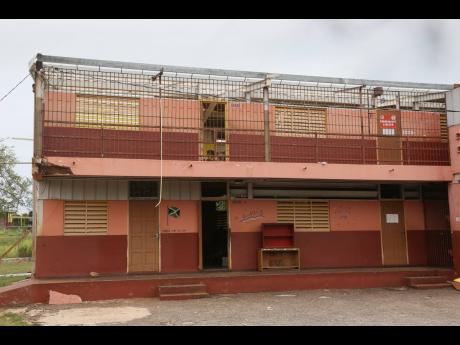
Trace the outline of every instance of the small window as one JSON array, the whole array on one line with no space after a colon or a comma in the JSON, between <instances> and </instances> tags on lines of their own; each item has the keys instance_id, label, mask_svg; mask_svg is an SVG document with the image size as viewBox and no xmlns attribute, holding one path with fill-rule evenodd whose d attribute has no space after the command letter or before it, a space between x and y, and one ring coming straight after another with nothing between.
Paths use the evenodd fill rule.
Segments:
<instances>
[{"instance_id":1,"label":"small window","mask_svg":"<svg viewBox=\"0 0 460 345\"><path fill-rule=\"evenodd\" d=\"M277 203L277 221L281 223L293 223L296 231L330 231L329 216L329 202L325 201L281 201Z\"/></svg>"},{"instance_id":2,"label":"small window","mask_svg":"<svg viewBox=\"0 0 460 345\"><path fill-rule=\"evenodd\" d=\"M102 128L124 130L138 130L140 122L139 113L139 99L134 98L114 97L90 95L77 95L76 104L76 126L86 128Z\"/></svg>"},{"instance_id":3,"label":"small window","mask_svg":"<svg viewBox=\"0 0 460 345\"><path fill-rule=\"evenodd\" d=\"M107 201L65 201L64 208L64 234L105 234L107 231Z\"/></svg>"},{"instance_id":4,"label":"small window","mask_svg":"<svg viewBox=\"0 0 460 345\"><path fill-rule=\"evenodd\" d=\"M278 135L293 136L310 136L318 133L321 134L326 134L326 118L327 112L325 108L307 108L285 107L275 107L275 127Z\"/></svg>"},{"instance_id":5,"label":"small window","mask_svg":"<svg viewBox=\"0 0 460 345\"><path fill-rule=\"evenodd\" d=\"M148 199L153 198L157 198L158 196L158 191L157 182L155 181L130 181L129 184L129 194L130 198L146 198Z\"/></svg>"}]
</instances>

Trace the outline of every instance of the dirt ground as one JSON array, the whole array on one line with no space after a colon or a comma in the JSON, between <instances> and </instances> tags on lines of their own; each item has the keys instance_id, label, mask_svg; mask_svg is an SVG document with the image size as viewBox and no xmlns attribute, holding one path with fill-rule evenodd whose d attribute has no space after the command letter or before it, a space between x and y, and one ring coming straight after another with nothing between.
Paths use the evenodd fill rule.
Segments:
<instances>
[{"instance_id":1,"label":"dirt ground","mask_svg":"<svg viewBox=\"0 0 460 345\"><path fill-rule=\"evenodd\" d=\"M403 288L389 288L385 289L328 290L295 291L278 293L250 293L230 295L214 295L208 298L182 301L161 301L156 298L148 299L130 299L90 302L72 305L43 305L39 304L23 307L3 309L0 312L20 313L27 321L42 325L460 325L460 292L450 288L431 290L418 290Z\"/></svg>"}]
</instances>

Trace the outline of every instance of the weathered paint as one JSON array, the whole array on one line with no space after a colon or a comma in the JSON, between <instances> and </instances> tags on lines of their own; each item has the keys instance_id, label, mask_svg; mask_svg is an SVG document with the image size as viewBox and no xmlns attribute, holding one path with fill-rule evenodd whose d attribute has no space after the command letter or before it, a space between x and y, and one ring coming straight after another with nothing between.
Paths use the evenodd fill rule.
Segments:
<instances>
[{"instance_id":1,"label":"weathered paint","mask_svg":"<svg viewBox=\"0 0 460 345\"><path fill-rule=\"evenodd\" d=\"M264 178L297 179L336 180L372 181L450 181L452 177L450 166L406 166L384 165L331 164L309 163L255 162L248 163L244 162L218 161L189 161L165 160L163 164L163 175L172 178ZM49 157L48 162L71 167L74 176L109 176L160 177L160 160L105 158L63 157Z\"/></svg>"},{"instance_id":2,"label":"weathered paint","mask_svg":"<svg viewBox=\"0 0 460 345\"><path fill-rule=\"evenodd\" d=\"M178 200L174 201L166 200L160 204L160 229L161 233L179 234L184 233L198 233L199 205L199 201L194 201ZM168 215L168 207L176 207L180 209L180 216L176 218Z\"/></svg>"},{"instance_id":3,"label":"weathered paint","mask_svg":"<svg viewBox=\"0 0 460 345\"><path fill-rule=\"evenodd\" d=\"M81 235L77 236L39 236L36 238L37 242L35 278L54 277L89 276L90 272L96 272L102 274L126 274L127 270L127 236L117 235L110 236L104 235Z\"/></svg>"},{"instance_id":4,"label":"weathered paint","mask_svg":"<svg viewBox=\"0 0 460 345\"><path fill-rule=\"evenodd\" d=\"M128 235L128 219L129 205L128 201L107 201L107 215L108 219L107 230L107 235Z\"/></svg>"},{"instance_id":5,"label":"weathered paint","mask_svg":"<svg viewBox=\"0 0 460 345\"><path fill-rule=\"evenodd\" d=\"M422 200L404 200L404 214L406 230L409 231L425 230L424 204Z\"/></svg>"},{"instance_id":6,"label":"weathered paint","mask_svg":"<svg viewBox=\"0 0 460 345\"><path fill-rule=\"evenodd\" d=\"M198 264L199 253L198 234L196 233L182 233L178 234L174 233L161 233L161 273L182 272L195 272L199 269Z\"/></svg>"},{"instance_id":7,"label":"weathered paint","mask_svg":"<svg viewBox=\"0 0 460 345\"><path fill-rule=\"evenodd\" d=\"M64 232L64 201L60 200L43 200L43 218L41 226L41 236L63 236Z\"/></svg>"},{"instance_id":8,"label":"weathered paint","mask_svg":"<svg viewBox=\"0 0 460 345\"><path fill-rule=\"evenodd\" d=\"M271 223L277 221L277 208L276 210L277 202L274 200L234 200L229 203L230 225L232 233L241 232L260 232L262 223Z\"/></svg>"},{"instance_id":9,"label":"weathered paint","mask_svg":"<svg viewBox=\"0 0 460 345\"><path fill-rule=\"evenodd\" d=\"M375 200L369 201L353 201L331 200L329 204L330 210L330 227L331 231L380 231L381 227L380 218L380 210L379 201Z\"/></svg>"}]
</instances>

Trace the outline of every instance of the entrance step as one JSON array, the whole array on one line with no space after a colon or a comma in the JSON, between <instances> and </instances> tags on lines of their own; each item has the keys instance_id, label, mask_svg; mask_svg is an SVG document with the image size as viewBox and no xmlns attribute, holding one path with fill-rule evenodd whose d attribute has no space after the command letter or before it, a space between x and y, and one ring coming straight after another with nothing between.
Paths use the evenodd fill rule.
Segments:
<instances>
[{"instance_id":1,"label":"entrance step","mask_svg":"<svg viewBox=\"0 0 460 345\"><path fill-rule=\"evenodd\" d=\"M431 289L449 287L453 286L448 282L449 277L441 275L439 276L423 276L407 277L405 278L408 285L410 287L418 289Z\"/></svg>"},{"instance_id":2,"label":"entrance step","mask_svg":"<svg viewBox=\"0 0 460 345\"><path fill-rule=\"evenodd\" d=\"M200 298L208 297L209 296L206 285L202 284L190 284L188 285L167 285L158 287L158 292L160 300L180 300Z\"/></svg>"}]
</instances>

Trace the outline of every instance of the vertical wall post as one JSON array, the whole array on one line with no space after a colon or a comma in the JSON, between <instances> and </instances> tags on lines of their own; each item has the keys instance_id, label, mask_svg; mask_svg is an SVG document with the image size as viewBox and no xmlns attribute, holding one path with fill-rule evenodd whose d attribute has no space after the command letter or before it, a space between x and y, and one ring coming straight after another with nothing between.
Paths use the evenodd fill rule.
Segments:
<instances>
[{"instance_id":1,"label":"vertical wall post","mask_svg":"<svg viewBox=\"0 0 460 345\"><path fill-rule=\"evenodd\" d=\"M268 86L264 86L266 87L263 87L263 96L264 118L264 137L265 157L265 161L267 162L271 161L271 155L270 134L270 127L269 106L269 90Z\"/></svg>"},{"instance_id":2,"label":"vertical wall post","mask_svg":"<svg viewBox=\"0 0 460 345\"><path fill-rule=\"evenodd\" d=\"M458 275L460 271L460 86L446 93L446 100L447 118L449 137L449 142L452 176L452 181L449 185L448 191L449 197L449 202L450 222L452 241L452 251L454 268Z\"/></svg>"}]
</instances>

